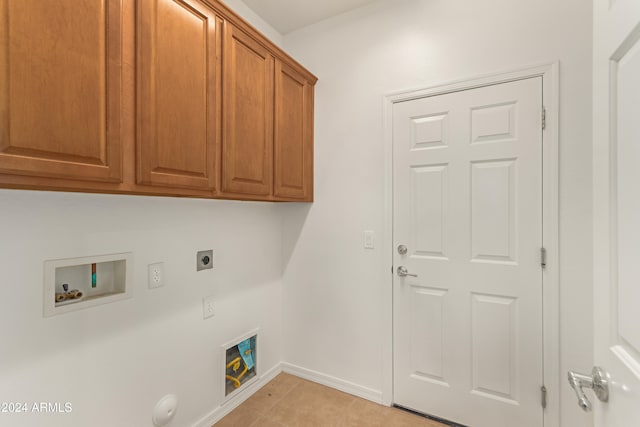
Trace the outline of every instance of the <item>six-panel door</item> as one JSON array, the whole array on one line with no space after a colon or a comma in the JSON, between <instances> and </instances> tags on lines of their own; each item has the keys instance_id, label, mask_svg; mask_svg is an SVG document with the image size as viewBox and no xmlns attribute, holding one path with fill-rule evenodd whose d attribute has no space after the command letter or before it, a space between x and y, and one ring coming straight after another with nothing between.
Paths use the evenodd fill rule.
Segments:
<instances>
[{"instance_id":1,"label":"six-panel door","mask_svg":"<svg viewBox=\"0 0 640 427\"><path fill-rule=\"evenodd\" d=\"M538 77L395 103L393 109L393 150L394 172L393 195L394 248L401 244L409 248L405 255L395 250L394 267L403 266L417 276L394 277L394 401L399 405L473 427L496 427L500 426L541 427L543 419L540 388L543 380L542 349L542 268L540 262L540 249L542 245L542 79Z\"/></svg>"},{"instance_id":2,"label":"six-panel door","mask_svg":"<svg viewBox=\"0 0 640 427\"><path fill-rule=\"evenodd\" d=\"M138 4L138 100L137 183L144 184L210 190L215 190L215 162L219 120L221 91L219 86L220 64L218 37L221 22L210 8L198 0L141 0Z\"/></svg>"},{"instance_id":3,"label":"six-panel door","mask_svg":"<svg viewBox=\"0 0 640 427\"><path fill-rule=\"evenodd\" d=\"M0 0L0 173L94 181L120 182L122 177L121 110L122 62L122 0L95 1L91 0L26 1Z\"/></svg>"}]
</instances>

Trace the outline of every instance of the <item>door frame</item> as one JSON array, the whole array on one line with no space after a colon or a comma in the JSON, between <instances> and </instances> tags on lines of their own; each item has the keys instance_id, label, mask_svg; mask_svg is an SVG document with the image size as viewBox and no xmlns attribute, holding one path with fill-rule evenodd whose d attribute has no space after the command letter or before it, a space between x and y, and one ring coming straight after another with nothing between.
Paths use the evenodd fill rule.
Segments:
<instances>
[{"instance_id":1,"label":"door frame","mask_svg":"<svg viewBox=\"0 0 640 427\"><path fill-rule=\"evenodd\" d=\"M546 126L543 132L543 244L547 253L546 267L543 271L543 361L544 383L547 390L547 405L543 415L544 427L560 427L560 387L561 381L560 366L559 319L559 177L559 64L555 62L516 70L449 82L423 88L393 92L383 96L383 136L384 209L381 249L385 262L381 263L381 277L385 277L382 292L385 297L381 312L381 320L383 341L382 352L382 404L389 405L394 404L393 387L393 155L393 103L471 89L535 77L542 77L543 87L543 105L546 111Z\"/></svg>"}]
</instances>

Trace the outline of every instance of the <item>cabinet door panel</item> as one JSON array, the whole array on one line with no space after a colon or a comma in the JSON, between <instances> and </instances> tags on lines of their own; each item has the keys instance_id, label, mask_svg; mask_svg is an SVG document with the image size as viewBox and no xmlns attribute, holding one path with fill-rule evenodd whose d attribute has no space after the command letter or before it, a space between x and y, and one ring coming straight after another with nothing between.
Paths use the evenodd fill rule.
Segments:
<instances>
[{"instance_id":1,"label":"cabinet door panel","mask_svg":"<svg viewBox=\"0 0 640 427\"><path fill-rule=\"evenodd\" d=\"M285 64L277 60L276 64L275 103L276 108L275 123L274 156L274 195L278 197L311 200L313 184L313 118L312 114L313 100L313 88L301 75Z\"/></svg>"},{"instance_id":2,"label":"cabinet door panel","mask_svg":"<svg viewBox=\"0 0 640 427\"><path fill-rule=\"evenodd\" d=\"M139 4L138 21L138 91L138 104L137 179L139 184L143 184L213 190L215 186L215 154L219 107L218 68L219 62L216 57L218 23L214 13L201 2L194 0L141 0Z\"/></svg>"},{"instance_id":3,"label":"cabinet door panel","mask_svg":"<svg viewBox=\"0 0 640 427\"><path fill-rule=\"evenodd\" d=\"M261 45L228 22L225 31L224 119L222 187L225 192L267 196L271 194L273 156L273 90L274 60L270 53Z\"/></svg>"},{"instance_id":4,"label":"cabinet door panel","mask_svg":"<svg viewBox=\"0 0 640 427\"><path fill-rule=\"evenodd\" d=\"M121 122L122 52L122 0L65 0L49 1L27 0L0 0L0 172L33 176L113 182L121 182L122 172Z\"/></svg>"}]
</instances>

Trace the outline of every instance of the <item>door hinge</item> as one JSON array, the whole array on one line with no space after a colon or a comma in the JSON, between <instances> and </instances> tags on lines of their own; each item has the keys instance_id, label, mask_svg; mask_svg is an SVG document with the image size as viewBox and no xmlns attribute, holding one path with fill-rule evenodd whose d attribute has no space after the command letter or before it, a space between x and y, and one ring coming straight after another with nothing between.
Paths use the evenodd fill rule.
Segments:
<instances>
[{"instance_id":1,"label":"door hinge","mask_svg":"<svg viewBox=\"0 0 640 427\"><path fill-rule=\"evenodd\" d=\"M546 128L546 109L544 106L542 109L541 122L542 130L545 130Z\"/></svg>"},{"instance_id":2,"label":"door hinge","mask_svg":"<svg viewBox=\"0 0 640 427\"><path fill-rule=\"evenodd\" d=\"M543 385L541 388L541 404L543 409L546 409L547 405L547 390L545 386Z\"/></svg>"},{"instance_id":3,"label":"door hinge","mask_svg":"<svg viewBox=\"0 0 640 427\"><path fill-rule=\"evenodd\" d=\"M541 248L541 253L540 251L541 261L540 260L542 269L546 268L547 262L547 252L546 248L542 247Z\"/></svg>"}]
</instances>

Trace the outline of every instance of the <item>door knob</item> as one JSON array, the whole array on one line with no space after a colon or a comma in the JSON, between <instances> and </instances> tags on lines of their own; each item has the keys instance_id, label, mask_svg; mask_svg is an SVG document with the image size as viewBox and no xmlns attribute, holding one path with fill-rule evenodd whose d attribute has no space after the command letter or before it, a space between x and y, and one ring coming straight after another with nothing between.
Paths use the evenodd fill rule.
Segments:
<instances>
[{"instance_id":1,"label":"door knob","mask_svg":"<svg viewBox=\"0 0 640 427\"><path fill-rule=\"evenodd\" d=\"M405 266L399 266L397 269L397 275L400 277L404 277L409 276L414 277L418 277L417 274L410 274Z\"/></svg>"},{"instance_id":2,"label":"door knob","mask_svg":"<svg viewBox=\"0 0 640 427\"><path fill-rule=\"evenodd\" d=\"M608 382L606 373L601 367L594 367L590 376L571 371L568 372L568 379L569 383L574 390L578 399L578 405L586 412L591 411L592 406L583 389L591 387L599 400L603 402L608 402L609 393Z\"/></svg>"},{"instance_id":3,"label":"door knob","mask_svg":"<svg viewBox=\"0 0 640 427\"><path fill-rule=\"evenodd\" d=\"M398 253L401 255L406 255L408 251L408 249L406 245L400 244L397 248Z\"/></svg>"}]
</instances>

